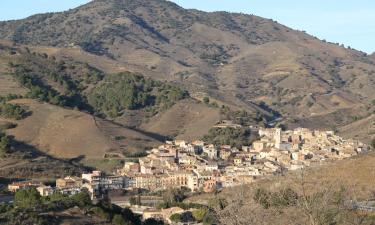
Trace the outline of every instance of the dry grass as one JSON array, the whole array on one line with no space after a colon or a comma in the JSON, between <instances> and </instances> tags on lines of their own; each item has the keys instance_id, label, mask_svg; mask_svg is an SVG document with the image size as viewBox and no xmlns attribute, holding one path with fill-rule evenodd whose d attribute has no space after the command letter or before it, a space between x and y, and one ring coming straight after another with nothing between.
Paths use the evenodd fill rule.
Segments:
<instances>
[{"instance_id":1,"label":"dry grass","mask_svg":"<svg viewBox=\"0 0 375 225\"><path fill-rule=\"evenodd\" d=\"M168 136L176 136L176 139L181 139L191 141L199 138L208 133L208 130L220 120L220 114L219 109L207 106L204 104L196 102L192 100L185 100L176 104L166 111L150 119L149 122L142 126L144 128L152 132L162 134Z\"/></svg>"},{"instance_id":2,"label":"dry grass","mask_svg":"<svg viewBox=\"0 0 375 225\"><path fill-rule=\"evenodd\" d=\"M32 111L32 115L23 120L19 121L17 128L10 130L8 134L14 135L16 139L33 145L53 156L61 158L74 158L82 155L88 158L102 158L105 152L112 148L112 143L104 137L95 125L95 121L90 115L77 111L65 109L45 103L41 103L33 100L23 99L15 101L16 103L27 106Z\"/></svg>"}]
</instances>

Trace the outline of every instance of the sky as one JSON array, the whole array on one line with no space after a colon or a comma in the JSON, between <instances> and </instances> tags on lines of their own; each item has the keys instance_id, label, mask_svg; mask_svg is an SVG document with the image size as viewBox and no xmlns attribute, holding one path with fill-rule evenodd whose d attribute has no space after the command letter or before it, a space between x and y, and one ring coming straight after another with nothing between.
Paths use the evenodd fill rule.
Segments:
<instances>
[{"instance_id":1,"label":"sky","mask_svg":"<svg viewBox=\"0 0 375 225\"><path fill-rule=\"evenodd\" d=\"M172 0L176 3L185 8L193 8L208 11L220 11L239 12L256 15L278 21L278 22L294 29L307 31L310 34L326 40L332 42L343 44L363 51L369 53L375 52L375 0L266 0ZM0 20L20 19L38 13L62 11L67 10L88 2L90 0L0 0Z\"/></svg>"}]
</instances>

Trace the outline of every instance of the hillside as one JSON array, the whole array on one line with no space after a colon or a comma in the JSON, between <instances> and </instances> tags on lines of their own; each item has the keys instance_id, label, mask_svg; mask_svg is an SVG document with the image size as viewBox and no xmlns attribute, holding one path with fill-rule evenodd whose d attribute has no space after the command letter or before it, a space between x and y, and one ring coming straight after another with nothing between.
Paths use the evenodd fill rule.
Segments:
<instances>
[{"instance_id":1,"label":"hillside","mask_svg":"<svg viewBox=\"0 0 375 225\"><path fill-rule=\"evenodd\" d=\"M73 158L82 156L89 159L96 158L103 158L107 152L123 155L129 155L144 151L158 144L162 141L180 134L186 127L191 138L198 138L206 132L209 128L219 121L219 110L195 100L189 97L189 93L179 85L157 81L140 75L127 72L108 73L82 62L71 59L59 60L53 55L39 53L40 47L14 46L8 42L0 42L0 59L1 66L0 78L2 82L0 88L1 96L13 95L12 98L27 98L14 101L31 109L32 114L24 120L18 121L19 126L9 133L21 141L27 142L56 157ZM178 130L173 123L162 123L159 118L174 119L179 122ZM196 111L209 112L214 116L200 117ZM205 123L208 127L200 127L197 123ZM177 114L175 104L181 106ZM184 103L178 103L184 99Z\"/></svg>"},{"instance_id":2,"label":"hillside","mask_svg":"<svg viewBox=\"0 0 375 225\"><path fill-rule=\"evenodd\" d=\"M372 169L375 161L375 155L372 153L341 161L326 163L320 166L312 167L301 170L288 172L278 176L271 176L248 185L225 189L218 194L206 194L195 196L189 199L190 202L197 202L209 205L215 209L215 216L220 222L220 224L238 224L242 225L251 224L332 224L358 225L361 224L370 225L374 224L375 220L373 212L359 211L352 208L350 202L365 202L373 199L373 193L374 189L373 184L369 181L375 179L375 174Z\"/></svg>"},{"instance_id":3,"label":"hillside","mask_svg":"<svg viewBox=\"0 0 375 225\"><path fill-rule=\"evenodd\" d=\"M183 84L191 92L201 91L228 104L241 107L251 111L256 111L256 106L264 103L284 116L292 119L292 124L330 128L348 124L353 121L353 117L365 117L370 114L366 109L370 101L374 99L375 77L375 61L363 53L319 40L303 32L293 30L270 20L251 15L221 12L208 13L195 10L186 10L169 1L159 0L148 1L144 0L97 0L67 12L36 15L23 20L0 23L0 38L11 40L17 43L35 46L49 46L55 48L40 47L40 51L46 51L59 57L75 59L94 65L99 64L102 69L115 70L119 68L141 73L154 79L171 81Z\"/></svg>"}]
</instances>

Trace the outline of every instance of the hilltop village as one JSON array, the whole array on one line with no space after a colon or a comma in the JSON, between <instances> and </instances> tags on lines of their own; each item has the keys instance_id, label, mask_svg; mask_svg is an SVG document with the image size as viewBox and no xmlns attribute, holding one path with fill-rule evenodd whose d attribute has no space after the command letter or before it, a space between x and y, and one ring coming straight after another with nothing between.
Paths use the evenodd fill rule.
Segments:
<instances>
[{"instance_id":1,"label":"hilltop village","mask_svg":"<svg viewBox=\"0 0 375 225\"><path fill-rule=\"evenodd\" d=\"M251 146L244 146L240 149L230 146L216 146L199 141L194 141L190 143L181 140L169 141L157 148L152 149L146 157L139 158L137 162L126 162L123 168L115 171L113 175L107 175L100 171L84 174L80 177L67 177L56 180L56 187L46 186L38 182L18 182L10 184L8 188L11 192L35 186L42 196L47 196L55 192L71 195L79 192L83 189L87 189L93 199L100 198L106 191L111 190L125 189L130 190L139 189L153 191L185 187L194 192L211 192L218 189L251 183L266 176L278 174L290 170L297 170L315 164L319 164L325 161L340 160L366 152L370 150L368 146L360 142L352 140L347 140L335 135L333 131L313 131L305 128L283 131L279 128L263 129L258 130L260 139L253 142Z\"/></svg>"}]
</instances>

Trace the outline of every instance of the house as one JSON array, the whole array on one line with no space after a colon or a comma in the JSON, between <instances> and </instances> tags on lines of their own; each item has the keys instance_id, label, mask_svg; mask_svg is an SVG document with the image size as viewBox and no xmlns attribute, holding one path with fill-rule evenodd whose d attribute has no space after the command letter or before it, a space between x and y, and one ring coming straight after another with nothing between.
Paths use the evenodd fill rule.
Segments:
<instances>
[{"instance_id":1,"label":"house","mask_svg":"<svg viewBox=\"0 0 375 225\"><path fill-rule=\"evenodd\" d=\"M209 179L211 180L205 180L203 183L203 191L207 193L210 192L214 192L212 191L216 190L217 185L217 181L213 179Z\"/></svg>"},{"instance_id":2,"label":"house","mask_svg":"<svg viewBox=\"0 0 375 225\"><path fill-rule=\"evenodd\" d=\"M254 142L253 143L253 148L255 152L259 152L263 151L266 147L266 142L260 141L256 141Z\"/></svg>"},{"instance_id":3,"label":"house","mask_svg":"<svg viewBox=\"0 0 375 225\"><path fill-rule=\"evenodd\" d=\"M203 147L203 151L207 156L210 159L217 159L218 153L218 152L214 145L210 144L212 145L205 146Z\"/></svg>"},{"instance_id":4,"label":"house","mask_svg":"<svg viewBox=\"0 0 375 225\"><path fill-rule=\"evenodd\" d=\"M233 164L237 166L242 165L243 161L243 158L238 156L236 156L233 161L235 163Z\"/></svg>"},{"instance_id":5,"label":"house","mask_svg":"<svg viewBox=\"0 0 375 225\"><path fill-rule=\"evenodd\" d=\"M208 171L213 171L218 170L218 164L215 162L208 162L206 166L205 165L205 170Z\"/></svg>"},{"instance_id":6,"label":"house","mask_svg":"<svg viewBox=\"0 0 375 225\"><path fill-rule=\"evenodd\" d=\"M224 160L227 160L231 155L232 154L230 150L226 149L221 149L219 152L219 157Z\"/></svg>"},{"instance_id":7,"label":"house","mask_svg":"<svg viewBox=\"0 0 375 225\"><path fill-rule=\"evenodd\" d=\"M54 192L53 188L51 186L47 186L43 185L44 186L40 186L36 188L38 192L39 192L41 196L48 196L53 194Z\"/></svg>"},{"instance_id":8,"label":"house","mask_svg":"<svg viewBox=\"0 0 375 225\"><path fill-rule=\"evenodd\" d=\"M83 183L82 179L78 177L67 176L67 177L61 179L61 178L56 180L56 187L59 188L66 188L77 187L81 187Z\"/></svg>"},{"instance_id":9,"label":"house","mask_svg":"<svg viewBox=\"0 0 375 225\"><path fill-rule=\"evenodd\" d=\"M14 182L8 185L8 190L12 192L17 192L19 190L23 190L27 189L36 188L43 185L41 182L28 181L24 181L22 182Z\"/></svg>"},{"instance_id":10,"label":"house","mask_svg":"<svg viewBox=\"0 0 375 225\"><path fill-rule=\"evenodd\" d=\"M243 152L250 152L251 151L251 147L249 146L242 146L242 148L241 148Z\"/></svg>"},{"instance_id":11,"label":"house","mask_svg":"<svg viewBox=\"0 0 375 225\"><path fill-rule=\"evenodd\" d=\"M95 189L100 189L108 190L121 189L125 187L125 181L123 176L108 176L101 171L93 171L92 173L84 174L82 174L82 178L84 182L91 184L94 188Z\"/></svg>"}]
</instances>

